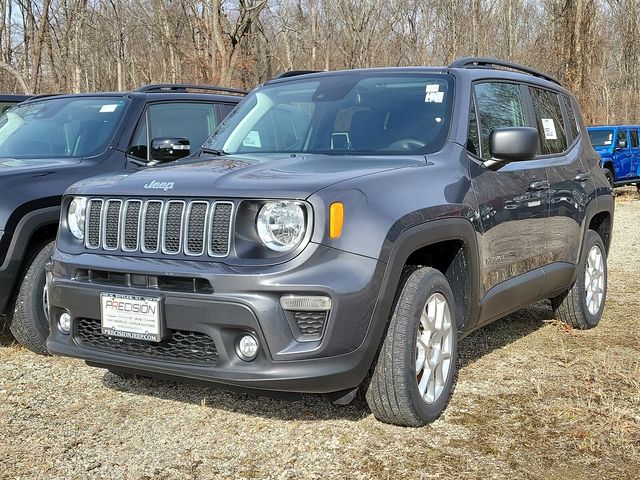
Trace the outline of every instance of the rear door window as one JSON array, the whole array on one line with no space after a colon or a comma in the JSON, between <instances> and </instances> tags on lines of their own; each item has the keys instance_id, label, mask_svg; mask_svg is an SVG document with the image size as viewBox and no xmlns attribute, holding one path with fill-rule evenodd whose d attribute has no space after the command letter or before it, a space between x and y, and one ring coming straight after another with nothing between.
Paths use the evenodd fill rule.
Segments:
<instances>
[{"instance_id":1,"label":"rear door window","mask_svg":"<svg viewBox=\"0 0 640 480\"><path fill-rule=\"evenodd\" d=\"M579 131L576 114L571 100L568 96L563 94L560 98L561 98L567 115L567 123L568 121L567 129L573 139L578 138Z\"/></svg>"},{"instance_id":2,"label":"rear door window","mask_svg":"<svg viewBox=\"0 0 640 480\"><path fill-rule=\"evenodd\" d=\"M638 130L636 129L630 129L629 132L630 132L631 146L633 148L637 148L639 147Z\"/></svg>"},{"instance_id":3,"label":"rear door window","mask_svg":"<svg viewBox=\"0 0 640 480\"><path fill-rule=\"evenodd\" d=\"M489 139L491 132L495 129L505 127L522 127L526 125L523 103L520 88L518 84L502 82L488 82L474 85L474 91L477 108L477 121L479 128L481 155L483 159L489 159L491 155L489 149Z\"/></svg>"},{"instance_id":4,"label":"rear door window","mask_svg":"<svg viewBox=\"0 0 640 480\"><path fill-rule=\"evenodd\" d=\"M551 91L533 87L530 87L531 96L540 140L541 155L563 153L567 148L567 137L563 120L562 112L559 101L559 95Z\"/></svg>"}]
</instances>

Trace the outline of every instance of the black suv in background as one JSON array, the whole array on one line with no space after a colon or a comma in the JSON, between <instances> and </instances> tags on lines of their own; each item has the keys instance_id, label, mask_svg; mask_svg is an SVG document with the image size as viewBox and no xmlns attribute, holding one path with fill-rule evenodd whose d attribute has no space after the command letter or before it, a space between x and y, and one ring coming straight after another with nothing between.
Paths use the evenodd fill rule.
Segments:
<instances>
[{"instance_id":1,"label":"black suv in background","mask_svg":"<svg viewBox=\"0 0 640 480\"><path fill-rule=\"evenodd\" d=\"M48 332L44 266L51 254L59 220L61 198L67 187L78 180L109 172L132 171L189 155L191 146L200 147L217 125L235 106L246 92L240 90L194 85L146 85L133 92L77 94L42 97L18 105L0 117L0 268L0 314L7 313L10 328L18 342L37 353L47 353L45 343Z\"/></svg>"},{"instance_id":2,"label":"black suv in background","mask_svg":"<svg viewBox=\"0 0 640 480\"><path fill-rule=\"evenodd\" d=\"M126 176L104 177L74 184L66 193L48 283L51 332L46 344L51 353L75 357L118 373L178 377L256 389L330 394L336 402L349 402L361 386L376 418L393 424L417 426L436 419L448 404L457 373L458 340L473 330L533 302L549 298L558 317L578 329L592 328L599 322L606 300L606 264L614 213L614 196L588 138L575 98L555 80L535 70L498 60L471 58L440 68L387 68L291 75L265 83L247 96L204 145L196 158Z\"/></svg>"},{"instance_id":3,"label":"black suv in background","mask_svg":"<svg viewBox=\"0 0 640 480\"><path fill-rule=\"evenodd\" d=\"M16 105L32 97L28 95L4 94L0 94L0 115L15 105Z\"/></svg>"}]
</instances>

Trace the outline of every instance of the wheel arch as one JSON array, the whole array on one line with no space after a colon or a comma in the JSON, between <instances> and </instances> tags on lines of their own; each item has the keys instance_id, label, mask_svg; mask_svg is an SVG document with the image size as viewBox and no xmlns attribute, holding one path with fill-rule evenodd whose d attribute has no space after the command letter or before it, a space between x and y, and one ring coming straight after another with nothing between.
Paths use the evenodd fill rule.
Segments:
<instances>
[{"instance_id":1,"label":"wheel arch","mask_svg":"<svg viewBox=\"0 0 640 480\"><path fill-rule=\"evenodd\" d=\"M458 329L463 330L475 323L479 310L479 257L476 232L470 220L459 218L449 218L430 221L410 228L401 233L394 243L389 255L378 299L376 311L378 323L386 322L390 317L400 288L403 268L408 265L423 266L430 266L442 272L451 285L456 299L457 312L461 318L457 318Z\"/></svg>"},{"instance_id":2,"label":"wheel arch","mask_svg":"<svg viewBox=\"0 0 640 480\"><path fill-rule=\"evenodd\" d=\"M4 311L16 292L17 284L16 280L24 268L28 251L38 242L44 242L48 240L54 240L58 227L60 212L60 206L53 206L32 211L27 214L18 222L3 256L0 260L0 282L5 283L1 286L4 293L0 295L0 312Z\"/></svg>"}]
</instances>

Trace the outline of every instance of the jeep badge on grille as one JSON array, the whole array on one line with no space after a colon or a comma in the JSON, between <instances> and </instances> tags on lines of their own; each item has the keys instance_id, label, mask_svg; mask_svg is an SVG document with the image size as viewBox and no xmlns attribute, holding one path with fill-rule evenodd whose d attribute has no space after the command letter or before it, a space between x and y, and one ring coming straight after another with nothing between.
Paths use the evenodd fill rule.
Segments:
<instances>
[{"instance_id":1,"label":"jeep badge on grille","mask_svg":"<svg viewBox=\"0 0 640 480\"><path fill-rule=\"evenodd\" d=\"M174 188L174 182L159 182L154 180L144 185L144 188L148 190L150 189L157 190L164 190L165 192Z\"/></svg>"}]
</instances>

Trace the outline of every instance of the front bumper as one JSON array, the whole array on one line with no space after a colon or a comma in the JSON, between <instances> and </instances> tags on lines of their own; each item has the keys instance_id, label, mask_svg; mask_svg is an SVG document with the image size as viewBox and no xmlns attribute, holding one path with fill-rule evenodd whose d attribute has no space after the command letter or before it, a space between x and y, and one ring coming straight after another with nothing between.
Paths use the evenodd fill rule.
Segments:
<instances>
[{"instance_id":1,"label":"front bumper","mask_svg":"<svg viewBox=\"0 0 640 480\"><path fill-rule=\"evenodd\" d=\"M310 393L330 393L356 388L366 376L379 342L370 328L385 265L372 259L311 243L300 256L283 265L264 268L235 268L212 262L181 262L168 260L119 257L89 254L69 255L56 250L48 279L51 331L47 344L50 353L80 358L92 364L165 376L179 377L253 389ZM214 341L217 358L215 364L203 364L193 361L150 357L87 343L77 329L88 319L95 323L101 318L99 295L103 292L161 298L166 328L170 331L187 331L205 335ZM280 297L288 294L329 296L333 302L320 338L305 342L280 306ZM136 287L86 279L85 271L97 269L102 272L204 280L213 287L213 292L201 293L178 291L162 288ZM248 332L256 336L261 347L257 358L250 362L241 360L235 350L238 335ZM62 311L68 311L72 318L71 335L58 332L56 322Z\"/></svg>"}]
</instances>

